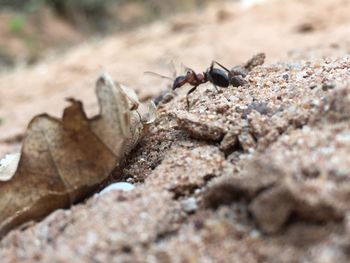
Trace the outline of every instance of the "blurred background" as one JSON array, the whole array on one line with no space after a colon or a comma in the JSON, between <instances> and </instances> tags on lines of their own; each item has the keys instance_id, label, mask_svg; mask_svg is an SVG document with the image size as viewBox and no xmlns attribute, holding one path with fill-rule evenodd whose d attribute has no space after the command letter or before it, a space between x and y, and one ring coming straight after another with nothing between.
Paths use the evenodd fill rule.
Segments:
<instances>
[{"instance_id":1,"label":"blurred background","mask_svg":"<svg viewBox=\"0 0 350 263\"><path fill-rule=\"evenodd\" d=\"M321 31L340 23L348 24L349 0L282 0L230 0L224 1L200 0L76 0L0 0L0 72L18 66L33 65L43 58L62 55L69 48L84 43L99 40L109 36L117 36L123 33L130 32L154 22L163 23L172 22L171 29L174 34L183 31L205 30L215 22L217 27L217 34L221 35L220 23L235 20L239 27L231 28L227 31L225 41L247 41L243 45L254 45L256 50L265 48L267 52L276 48L285 48L285 52L290 55L300 47L309 49L317 47L311 38ZM329 35L328 39L317 39L320 45L334 37L333 49L338 45L339 37L335 35ZM211 42L210 48L215 48L215 32L211 31L212 35L207 41ZM271 46L268 39L273 38L275 33L280 38ZM288 39L290 33L299 34L299 38ZM216 21L210 20L213 13L207 10L214 10ZM349 42L345 34L340 41ZM290 43L286 45L285 41L293 41L295 48ZM250 8L255 9L255 13L246 11ZM233 48L226 47L227 52L232 52ZM217 41L223 41L218 35ZM260 9L255 6L266 6ZM178 14L183 14L176 20ZM284 32L280 32L281 25Z\"/></svg>"},{"instance_id":2,"label":"blurred background","mask_svg":"<svg viewBox=\"0 0 350 263\"><path fill-rule=\"evenodd\" d=\"M96 114L98 109L94 92L94 83L101 70L107 70L115 80L135 89L141 98L145 100L153 97L169 87L171 81L144 74L145 71L152 71L171 77L181 74L185 65L197 71L205 71L213 59L217 60L229 68L245 62L258 52L266 52L268 66L277 63L297 63L301 60L318 60L325 57L350 55L350 0L228 0L224 1L198 0L42 0L0 0L0 155L18 148L27 124L36 114L46 112L55 116L60 116L66 104L65 97L72 97L82 100L89 116ZM180 92L186 92L185 86Z\"/></svg>"},{"instance_id":3,"label":"blurred background","mask_svg":"<svg viewBox=\"0 0 350 263\"><path fill-rule=\"evenodd\" d=\"M11 67L18 63L27 64L32 64L36 62L49 51L61 51L73 45L92 38L100 38L112 33L120 32L130 30L158 19L163 19L175 13L201 9L211 0L169 0L165 1L159 0L77 0L73 1L69 0L1 0L0 3L0 68Z\"/></svg>"}]
</instances>

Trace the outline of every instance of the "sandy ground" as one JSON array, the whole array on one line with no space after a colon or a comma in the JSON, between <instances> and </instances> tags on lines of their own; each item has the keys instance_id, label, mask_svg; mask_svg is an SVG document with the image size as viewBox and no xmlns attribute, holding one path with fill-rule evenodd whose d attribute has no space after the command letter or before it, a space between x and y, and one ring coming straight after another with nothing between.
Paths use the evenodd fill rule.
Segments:
<instances>
[{"instance_id":1,"label":"sandy ground","mask_svg":"<svg viewBox=\"0 0 350 263\"><path fill-rule=\"evenodd\" d=\"M47 112L59 117L65 104L64 98L72 96L83 100L92 112L97 109L92 87L97 76L101 70L108 70L115 79L137 90L142 97L148 97L157 94L168 85L159 79L142 74L146 71L152 71L172 76L173 72L168 65L173 59L179 69L181 63L200 71L205 70L213 59L217 60L230 67L243 62L257 52L266 52L268 63L286 59L338 55L349 52L349 39L350 31L348 15L349 1L320 1L298 1L270 2L247 9L241 7L236 3L219 4L209 7L205 12L186 14L172 18L170 21L160 22L123 35L112 36L108 39L80 45L63 56L43 62L33 68L17 70L11 73L3 74L0 78L0 141L16 141L17 136L23 133L28 122L36 113ZM0 154L10 151L8 143L2 144Z\"/></svg>"},{"instance_id":2,"label":"sandy ground","mask_svg":"<svg viewBox=\"0 0 350 263\"><path fill-rule=\"evenodd\" d=\"M159 117L153 128L130 157L122 173L115 174L114 179L123 178L137 185L136 189L130 192L117 191L101 196L93 196L86 203L74 206L70 209L56 211L43 221L21 230L14 230L0 242L0 256L7 262L23 261L66 262L74 258L79 262L349 262L349 206L346 201L350 193L349 175L350 167L349 156L350 38L349 1L271 1L245 10L235 3L216 4L201 13L184 14L137 30L92 43L82 44L61 57L48 60L33 68L16 70L0 77L1 154L19 148L19 143L28 121L37 113L46 112L59 116L65 104L64 98L72 96L83 100L91 116L97 110L93 88L96 75L103 69L108 70L116 80L136 89L142 98L154 96L167 88L168 82L142 73L149 70L171 76L169 61L174 60L199 71L205 70L213 59L231 67L244 62L257 52L265 52L267 57L265 66L254 69L246 78L248 84L242 87L225 89L216 94L210 85L200 87L190 98L191 108L187 112L183 93L159 108Z\"/></svg>"}]
</instances>

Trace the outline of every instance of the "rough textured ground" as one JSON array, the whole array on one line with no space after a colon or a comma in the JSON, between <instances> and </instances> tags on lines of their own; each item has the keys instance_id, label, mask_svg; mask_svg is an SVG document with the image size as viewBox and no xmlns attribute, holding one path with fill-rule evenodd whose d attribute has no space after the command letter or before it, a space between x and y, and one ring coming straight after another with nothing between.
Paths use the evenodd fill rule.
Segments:
<instances>
[{"instance_id":1,"label":"rough textured ground","mask_svg":"<svg viewBox=\"0 0 350 263\"><path fill-rule=\"evenodd\" d=\"M350 32L348 13L350 0L322 1L315 0L301 1L291 1L269 1L263 4L246 9L235 3L218 4L211 6L203 12L186 14L142 28L136 31L115 36L92 43L83 43L61 57L49 59L29 69L20 69L0 76L0 146L0 155L10 151L15 147L29 120L36 114L46 112L59 117L66 103L64 97L75 97L82 99L91 112L98 110L92 87L100 69L107 69L115 79L137 90L143 98L156 95L170 83L142 73L146 71L152 71L172 76L172 71L168 64L172 59L178 67L182 63L199 71L205 70L214 59L230 67L245 61L254 54L260 52L266 52L268 63L284 60L342 55L350 50L349 36Z\"/></svg>"},{"instance_id":2,"label":"rough textured ground","mask_svg":"<svg viewBox=\"0 0 350 263\"><path fill-rule=\"evenodd\" d=\"M202 69L213 57L231 66L245 61L258 51L265 51L268 59L265 65L254 68L246 78L247 84L238 88L229 87L216 92L211 85L203 85L190 95L190 108L187 112L184 93L180 91L171 101L160 105L158 118L150 132L130 156L123 171L116 171L113 176L136 184L136 188L129 192L116 191L91 197L86 203L73 206L68 210L58 210L39 223L26 225L23 229L13 231L0 241L0 256L4 262L67 262L74 258L75 262L338 262L349 262L350 207L348 200L350 193L350 79L349 22L346 10L350 1L306 1L290 1L285 4L270 3L241 12L230 5L225 9L213 5L206 13L194 14L191 20L185 17L165 25L158 25L121 38L107 40L103 45L95 46L94 55L89 54L93 48L86 46L51 64L1 77L1 86L13 84L13 91L4 94L1 113L6 118L0 129L5 138L23 130L22 124L36 111L45 110L56 114L63 104L51 105L62 97L76 93L83 97L93 111L96 105L91 99L93 72L96 68L96 56L118 78L139 88L140 94L145 97L159 92L164 86L138 77L143 70L160 70L170 56L176 56L186 64ZM110 62L112 45L118 57ZM46 100L36 98L34 94L46 94ZM173 31L181 22L186 27ZM33 87L32 91L22 88L29 85ZM84 59L85 64L79 64L77 59ZM150 91L145 87L157 87ZM12 116L13 122L5 122ZM6 143L12 149L15 145Z\"/></svg>"}]
</instances>

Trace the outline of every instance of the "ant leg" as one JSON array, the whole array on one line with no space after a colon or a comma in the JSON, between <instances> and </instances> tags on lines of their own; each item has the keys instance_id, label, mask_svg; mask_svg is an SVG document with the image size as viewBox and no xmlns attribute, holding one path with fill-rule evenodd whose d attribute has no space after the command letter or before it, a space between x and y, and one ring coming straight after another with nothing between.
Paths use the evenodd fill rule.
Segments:
<instances>
[{"instance_id":1,"label":"ant leg","mask_svg":"<svg viewBox=\"0 0 350 263\"><path fill-rule=\"evenodd\" d=\"M210 83L212 83L212 84L217 92L219 92L219 90L215 84L214 85L214 80L212 78L210 74L209 73L207 77ZM210 68L210 70L212 70L213 64L213 62Z\"/></svg>"},{"instance_id":2,"label":"ant leg","mask_svg":"<svg viewBox=\"0 0 350 263\"><path fill-rule=\"evenodd\" d=\"M215 61L212 61L210 65L209 69L210 73L212 71L214 67Z\"/></svg>"},{"instance_id":3,"label":"ant leg","mask_svg":"<svg viewBox=\"0 0 350 263\"><path fill-rule=\"evenodd\" d=\"M189 109L189 99L188 98L189 94L190 94L195 91L198 86L199 85L195 86L194 87L190 89L186 95L187 109L188 111Z\"/></svg>"},{"instance_id":4,"label":"ant leg","mask_svg":"<svg viewBox=\"0 0 350 263\"><path fill-rule=\"evenodd\" d=\"M212 61L212 64L211 69L215 63L216 64L226 71L230 74L232 72L221 64L216 61Z\"/></svg>"},{"instance_id":5,"label":"ant leg","mask_svg":"<svg viewBox=\"0 0 350 263\"><path fill-rule=\"evenodd\" d=\"M215 85L213 81L210 81L218 93L220 93L220 91L216 85ZM229 103L230 99L225 96L224 96ZM222 89L221 90L222 92Z\"/></svg>"},{"instance_id":6,"label":"ant leg","mask_svg":"<svg viewBox=\"0 0 350 263\"><path fill-rule=\"evenodd\" d=\"M219 89L217 87L214 83L212 83L216 91L219 93Z\"/></svg>"}]
</instances>

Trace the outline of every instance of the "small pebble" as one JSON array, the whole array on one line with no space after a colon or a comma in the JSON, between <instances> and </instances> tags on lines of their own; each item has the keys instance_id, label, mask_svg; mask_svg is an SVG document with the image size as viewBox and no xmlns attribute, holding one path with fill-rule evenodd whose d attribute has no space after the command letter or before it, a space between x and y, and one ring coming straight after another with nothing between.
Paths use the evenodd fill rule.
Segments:
<instances>
[{"instance_id":1,"label":"small pebble","mask_svg":"<svg viewBox=\"0 0 350 263\"><path fill-rule=\"evenodd\" d=\"M102 195L110 192L115 190L130 191L134 189L135 187L134 185L129 183L123 182L117 182L119 183L114 183L108 186L102 190L99 194Z\"/></svg>"},{"instance_id":2,"label":"small pebble","mask_svg":"<svg viewBox=\"0 0 350 263\"><path fill-rule=\"evenodd\" d=\"M258 229L254 229L249 232L251 233L249 233L251 238L256 239L260 238L261 237L261 233Z\"/></svg>"},{"instance_id":3,"label":"small pebble","mask_svg":"<svg viewBox=\"0 0 350 263\"><path fill-rule=\"evenodd\" d=\"M182 207L184 211L188 213L192 213L196 211L198 208L197 203L195 198L192 197L182 201L181 204Z\"/></svg>"},{"instance_id":4,"label":"small pebble","mask_svg":"<svg viewBox=\"0 0 350 263\"><path fill-rule=\"evenodd\" d=\"M286 74L283 74L282 76L285 81L288 81L289 80L289 76L286 72Z\"/></svg>"},{"instance_id":5,"label":"small pebble","mask_svg":"<svg viewBox=\"0 0 350 263\"><path fill-rule=\"evenodd\" d=\"M329 90L330 89L334 89L335 88L335 84L331 82L327 82L322 85L322 90L325 91Z\"/></svg>"},{"instance_id":6,"label":"small pebble","mask_svg":"<svg viewBox=\"0 0 350 263\"><path fill-rule=\"evenodd\" d=\"M296 69L296 70L301 68L301 65L297 63L288 63L287 65L289 69Z\"/></svg>"},{"instance_id":7,"label":"small pebble","mask_svg":"<svg viewBox=\"0 0 350 263\"><path fill-rule=\"evenodd\" d=\"M316 88L318 86L315 84L313 84L308 87L312 90Z\"/></svg>"}]
</instances>

